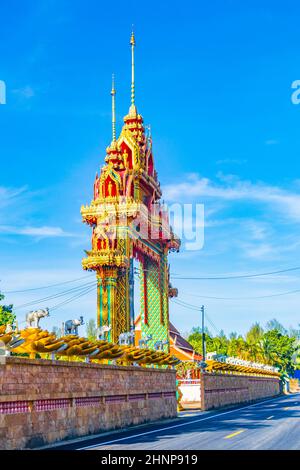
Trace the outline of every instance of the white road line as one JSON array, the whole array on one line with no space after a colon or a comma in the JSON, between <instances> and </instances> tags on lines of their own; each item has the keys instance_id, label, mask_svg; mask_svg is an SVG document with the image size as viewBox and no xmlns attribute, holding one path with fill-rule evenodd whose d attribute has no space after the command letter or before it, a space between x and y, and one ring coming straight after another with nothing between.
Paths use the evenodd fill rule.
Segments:
<instances>
[{"instance_id":1,"label":"white road line","mask_svg":"<svg viewBox=\"0 0 300 470\"><path fill-rule=\"evenodd\" d=\"M183 414L179 414L178 418L181 418L192 417L198 416L204 413L202 412L198 412L200 413L190 414L192 413Z\"/></svg>"},{"instance_id":2,"label":"white road line","mask_svg":"<svg viewBox=\"0 0 300 470\"><path fill-rule=\"evenodd\" d=\"M248 405L243 407L221 413L217 413L213 415L199 419L183 423L162 428L133 435L129 436L108 441L101 443L83 447L76 449L77 450L84 450L88 449L102 446L126 440L129 440L134 438L152 434L157 433L168 430L178 428L203 421L209 420L217 417L226 415L231 414L244 409L248 409L254 407L259 406L265 403L280 399L280 396L272 399L268 399L258 403L252 405Z\"/></svg>"}]
</instances>

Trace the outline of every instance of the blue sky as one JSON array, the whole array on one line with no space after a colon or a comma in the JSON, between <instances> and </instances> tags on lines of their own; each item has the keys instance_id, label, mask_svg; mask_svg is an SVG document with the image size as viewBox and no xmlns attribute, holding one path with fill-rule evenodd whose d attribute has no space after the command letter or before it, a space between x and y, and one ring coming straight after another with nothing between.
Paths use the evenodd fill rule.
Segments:
<instances>
[{"instance_id":1,"label":"blue sky","mask_svg":"<svg viewBox=\"0 0 300 470\"><path fill-rule=\"evenodd\" d=\"M104 162L106 146L110 143L110 89L112 72L116 74L118 131L130 103L130 62L129 39L132 23L136 34L136 102L146 124L151 123L156 165L167 202L201 203L205 205L205 242L203 250L185 251L170 257L172 272L192 276L210 276L235 273L254 273L293 267L299 265L300 191L299 166L300 142L300 107L291 103L292 82L300 78L299 22L300 6L292 2L260 1L216 1L114 2L72 0L16 1L1 4L0 57L0 77L7 85L7 105L0 105L0 286L3 291L36 287L82 277L81 260L84 249L90 248L90 230L81 223L80 205L91 201L94 174ZM299 289L299 271L279 275L245 280L209 281L173 281L179 289L180 300L197 305L205 304L210 317L219 328L244 332L255 320L264 323L275 316L287 326L299 324L299 294L257 300L247 298L281 293ZM91 293L58 310L43 324L50 327L70 317L83 314L86 319L95 316L95 293ZM200 314L171 303L171 318L183 332L199 323ZM18 305L73 287L68 286L55 289L18 294L7 294L7 301ZM235 300L205 299L200 296L242 298ZM17 310L21 322L27 309L21 308ZM48 302L50 308L59 301ZM87 282L94 278L87 274Z\"/></svg>"}]
</instances>

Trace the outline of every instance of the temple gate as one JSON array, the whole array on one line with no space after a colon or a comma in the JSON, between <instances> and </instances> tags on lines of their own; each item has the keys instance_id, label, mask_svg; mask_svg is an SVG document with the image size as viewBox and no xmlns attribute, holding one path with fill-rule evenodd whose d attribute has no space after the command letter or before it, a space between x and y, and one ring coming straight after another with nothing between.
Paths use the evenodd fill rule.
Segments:
<instances>
[{"instance_id":1,"label":"temple gate","mask_svg":"<svg viewBox=\"0 0 300 470\"><path fill-rule=\"evenodd\" d=\"M120 334L134 330L134 276L139 276L140 285L141 333L142 337L152 336L148 344L152 348L157 341L165 342L165 350L169 350L169 294L173 296L175 289L170 289L168 259L168 251L179 251L180 241L174 234L170 226L167 209L160 202L162 194L154 164L150 131L146 134L142 116L138 114L135 102L134 60L135 38L132 32L131 41L132 72L131 95L131 104L128 115L124 116L124 124L118 139L116 137L115 92L114 79L112 86L112 142L106 151L105 164L101 169L100 176L96 175L94 186L94 196L90 206L82 206L81 213L84 221L92 227L92 249L87 251L82 263L84 269L95 271L97 276L97 323L100 328L105 325L112 326L108 337L110 341L117 342ZM138 261L139 267L136 273L133 264L134 259Z\"/></svg>"}]
</instances>

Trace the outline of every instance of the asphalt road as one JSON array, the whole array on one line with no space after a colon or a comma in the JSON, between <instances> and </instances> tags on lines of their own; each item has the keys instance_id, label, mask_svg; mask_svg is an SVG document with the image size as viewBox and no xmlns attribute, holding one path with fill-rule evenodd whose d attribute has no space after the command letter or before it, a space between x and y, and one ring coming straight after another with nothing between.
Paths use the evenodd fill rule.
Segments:
<instances>
[{"instance_id":1,"label":"asphalt road","mask_svg":"<svg viewBox=\"0 0 300 470\"><path fill-rule=\"evenodd\" d=\"M181 413L180 418L171 422L145 426L83 441L58 447L58 449L97 450L224 450L300 450L300 393L264 401L256 404L233 409L207 413L195 412Z\"/></svg>"}]
</instances>

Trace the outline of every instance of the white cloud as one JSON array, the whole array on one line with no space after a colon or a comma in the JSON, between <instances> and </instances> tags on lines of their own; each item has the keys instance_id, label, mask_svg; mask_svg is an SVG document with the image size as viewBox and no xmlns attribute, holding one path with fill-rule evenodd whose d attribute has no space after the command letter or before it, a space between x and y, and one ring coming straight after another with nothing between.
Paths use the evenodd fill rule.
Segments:
<instances>
[{"instance_id":1,"label":"white cloud","mask_svg":"<svg viewBox=\"0 0 300 470\"><path fill-rule=\"evenodd\" d=\"M23 235L27 236L46 237L69 237L74 235L68 232L65 232L62 228L58 227L45 226L37 227L33 227L29 226L21 227L8 226L0 225L0 234L13 235Z\"/></svg>"},{"instance_id":2,"label":"white cloud","mask_svg":"<svg viewBox=\"0 0 300 470\"><path fill-rule=\"evenodd\" d=\"M240 179L234 175L228 175L218 174L216 182L199 175L191 174L186 176L184 181L177 183L168 185L164 187L164 195L166 200L173 201L193 200L197 199L197 202L204 202L204 198L211 200L215 200L225 202L244 201L255 202L267 205L271 211L275 210L285 217L291 218L296 221L300 221L300 193L293 192L286 189L261 182L254 183L250 181Z\"/></svg>"},{"instance_id":3,"label":"white cloud","mask_svg":"<svg viewBox=\"0 0 300 470\"><path fill-rule=\"evenodd\" d=\"M34 219L34 212L41 201L36 198L41 194L38 192L30 192L27 186L25 186L18 188L12 188L0 187L0 235L19 235L37 237L41 238L48 237L70 237L75 236L71 233L66 231L62 228L58 226L53 226L45 224L37 226L33 223Z\"/></svg>"},{"instance_id":4,"label":"white cloud","mask_svg":"<svg viewBox=\"0 0 300 470\"><path fill-rule=\"evenodd\" d=\"M15 202L17 198L25 193L27 189L27 186L25 186L18 188L14 188L0 187L0 209L5 207Z\"/></svg>"},{"instance_id":5,"label":"white cloud","mask_svg":"<svg viewBox=\"0 0 300 470\"><path fill-rule=\"evenodd\" d=\"M253 240L260 241L265 239L269 235L270 229L270 228L266 223L254 220L248 220L245 225L246 230L248 230L250 235L252 236Z\"/></svg>"},{"instance_id":6,"label":"white cloud","mask_svg":"<svg viewBox=\"0 0 300 470\"><path fill-rule=\"evenodd\" d=\"M264 244L254 245L256 244L249 245L245 245L243 255L248 258L267 260L271 255L271 259L274 260L275 255L275 251L273 246L266 243L262 243Z\"/></svg>"}]
</instances>

